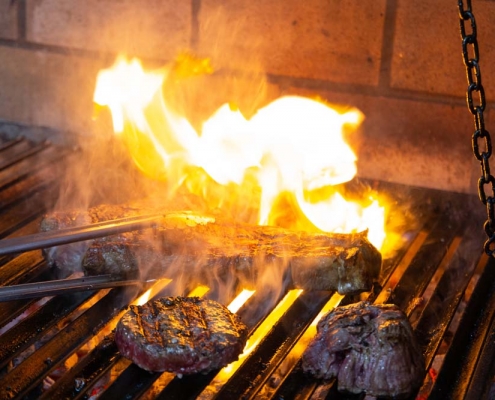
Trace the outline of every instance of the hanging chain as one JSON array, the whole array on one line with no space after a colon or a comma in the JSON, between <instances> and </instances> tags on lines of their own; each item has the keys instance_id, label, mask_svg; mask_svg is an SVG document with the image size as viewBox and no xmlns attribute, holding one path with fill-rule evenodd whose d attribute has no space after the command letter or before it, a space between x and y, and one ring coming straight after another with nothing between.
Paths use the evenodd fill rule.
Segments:
<instances>
[{"instance_id":1,"label":"hanging chain","mask_svg":"<svg viewBox=\"0 0 495 400\"><path fill-rule=\"evenodd\" d=\"M485 254L495 257L495 179L490 172L489 159L492 152L491 138L489 132L485 129L484 114L486 103L484 89L482 85L481 74L479 63L479 51L477 37L477 30L475 18L472 11L471 0L466 0L466 8L463 0L458 0L463 59L466 71L468 85L467 90L467 105L470 112L474 117L475 131L472 137L472 147L475 158L480 161L482 174L478 181L478 191L481 202L487 206L487 219L484 225L484 229L488 237L484 245ZM491 185L491 195L486 194L485 189L486 185ZM475 104L473 97L476 93L479 101ZM480 150L480 143L483 143L483 150ZM470 30L468 33L467 26L469 22Z\"/></svg>"}]
</instances>

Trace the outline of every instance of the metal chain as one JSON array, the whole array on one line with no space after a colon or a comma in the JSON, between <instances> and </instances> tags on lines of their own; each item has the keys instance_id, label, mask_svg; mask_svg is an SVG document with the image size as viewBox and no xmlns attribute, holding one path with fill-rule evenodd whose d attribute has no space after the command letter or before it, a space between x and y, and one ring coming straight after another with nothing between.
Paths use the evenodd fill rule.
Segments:
<instances>
[{"instance_id":1,"label":"metal chain","mask_svg":"<svg viewBox=\"0 0 495 400\"><path fill-rule=\"evenodd\" d=\"M466 0L466 8L463 0L458 0L458 4L460 23L460 30L462 41L462 51L464 64L466 68L466 73L468 85L467 90L467 105L470 112L474 117L475 131L472 137L472 147L475 158L480 161L482 174L478 181L478 191L481 202L486 205L487 211L487 219L483 226L488 238L484 245L484 251L491 256L495 256L495 179L490 172L489 159L492 153L492 147L490 134L485 128L484 117L484 113L486 106L486 100L481 78L481 72L479 64L479 51L477 37L477 30L475 18L472 11L471 0ZM487 185L491 185L491 195L487 195L485 188ZM477 93L479 101L475 104L473 97ZM483 143L483 149L480 149L480 143ZM467 29L470 24L470 30Z\"/></svg>"}]
</instances>

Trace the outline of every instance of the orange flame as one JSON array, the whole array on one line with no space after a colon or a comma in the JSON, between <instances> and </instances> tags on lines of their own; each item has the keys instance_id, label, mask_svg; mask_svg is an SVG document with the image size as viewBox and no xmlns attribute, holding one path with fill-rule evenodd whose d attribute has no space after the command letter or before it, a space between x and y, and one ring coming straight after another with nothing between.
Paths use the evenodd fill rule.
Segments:
<instances>
[{"instance_id":1,"label":"orange flame","mask_svg":"<svg viewBox=\"0 0 495 400\"><path fill-rule=\"evenodd\" d=\"M290 290L258 327L249 338L242 353L239 355L239 359L221 369L215 378L216 381L222 382L227 381L244 362L248 356L258 345L261 341L268 333L272 329L274 325L299 297L303 291L298 289L299 290Z\"/></svg>"},{"instance_id":2,"label":"orange flame","mask_svg":"<svg viewBox=\"0 0 495 400\"><path fill-rule=\"evenodd\" d=\"M172 281L171 279L163 278L158 280L145 292L131 303L131 304L136 305L142 305L146 303L164 289L167 285L171 283Z\"/></svg>"},{"instance_id":3,"label":"orange flame","mask_svg":"<svg viewBox=\"0 0 495 400\"><path fill-rule=\"evenodd\" d=\"M243 306L246 302L255 292L254 290L243 289L232 301L227 307L230 312L235 313Z\"/></svg>"},{"instance_id":4,"label":"orange flame","mask_svg":"<svg viewBox=\"0 0 495 400\"><path fill-rule=\"evenodd\" d=\"M329 195L325 189L351 180L356 174L356 155L342 137L344 126L357 126L364 117L357 109L340 113L319 101L296 96L281 97L259 110L249 119L227 105L221 107L203 123L201 132L197 131L185 117L174 111L163 94L162 86L174 71L173 66L146 72L137 59L128 61L121 56L112 68L100 71L94 95L94 103L111 108L114 131L121 135L138 167L149 177L166 181L176 188L182 186L194 193L203 195L211 207L225 207L233 202L248 204L258 211L257 223L282 226L301 229L340 232L354 232L368 229L370 241L379 249L384 241L384 209L376 199L363 199L363 205L346 200L338 193ZM182 65L181 74L175 74L174 80L185 74Z\"/></svg>"}]
</instances>

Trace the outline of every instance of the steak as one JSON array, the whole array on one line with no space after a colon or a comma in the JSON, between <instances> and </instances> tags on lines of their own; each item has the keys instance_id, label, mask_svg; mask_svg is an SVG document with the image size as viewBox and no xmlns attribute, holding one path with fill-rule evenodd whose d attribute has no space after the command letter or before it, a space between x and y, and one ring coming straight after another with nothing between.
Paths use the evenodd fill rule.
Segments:
<instances>
[{"instance_id":1,"label":"steak","mask_svg":"<svg viewBox=\"0 0 495 400\"><path fill-rule=\"evenodd\" d=\"M157 228L129 232L97 239L45 249L44 253L49 263L69 272L82 268L89 275L113 273L132 275L138 275L140 266L171 278L185 271L201 280L212 276L234 275L250 284L256 284L258 277L268 268L277 269L281 275L289 275L294 287L309 290L336 290L342 294L356 293L369 290L379 275L381 267L381 256L377 249L367 240L366 233L348 234L336 234L293 231L284 228L244 224L216 215L209 217L198 216L185 212L178 212L164 218ZM44 217L41 223L41 231L63 228L85 222L95 223L122 217L141 215L158 211L129 206L98 206L83 212L53 213Z\"/></svg>"},{"instance_id":2,"label":"steak","mask_svg":"<svg viewBox=\"0 0 495 400\"><path fill-rule=\"evenodd\" d=\"M248 334L248 329L235 314L231 313L226 307L217 302L196 297L166 297L138 306L131 306L118 323L115 333L115 340L120 353L143 369L154 372L168 371L181 375L185 374L204 373L221 368L236 360L244 348Z\"/></svg>"},{"instance_id":3,"label":"steak","mask_svg":"<svg viewBox=\"0 0 495 400\"><path fill-rule=\"evenodd\" d=\"M317 325L317 334L304 353L302 359L302 369L313 377L326 379L337 378L339 391L350 392L355 394L364 392L369 395L380 397L400 397L409 395L421 385L425 372L425 366L423 356L407 318L399 308L392 304L372 305L366 302L359 303L338 307L324 316Z\"/></svg>"}]
</instances>

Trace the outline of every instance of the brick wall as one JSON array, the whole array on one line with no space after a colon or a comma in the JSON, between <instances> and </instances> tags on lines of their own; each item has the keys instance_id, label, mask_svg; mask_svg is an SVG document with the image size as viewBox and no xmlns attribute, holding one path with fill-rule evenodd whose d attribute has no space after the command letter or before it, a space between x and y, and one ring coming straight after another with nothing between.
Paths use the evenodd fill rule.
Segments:
<instances>
[{"instance_id":1,"label":"brick wall","mask_svg":"<svg viewBox=\"0 0 495 400\"><path fill-rule=\"evenodd\" d=\"M47 135L56 140L69 141L92 133L92 96L97 71L112 63L117 53L125 52L154 65L171 61L180 51L191 50L196 54L210 57L216 72L202 88L202 101L196 100L196 104L208 111L218 102L235 98L248 109L283 94L317 95L333 103L356 106L364 112L366 119L356 138L359 145L359 174L363 176L455 191L472 192L479 172L470 150L472 123L464 102L465 77L460 54L456 0L417 1L399 0L191 0L172 1L154 0L0 0L0 118L5 129L14 127L42 138ZM495 19L495 1L479 0L473 4L478 25L483 79L489 104L487 124L489 130L495 91L495 42L490 22Z\"/></svg>"}]
</instances>

